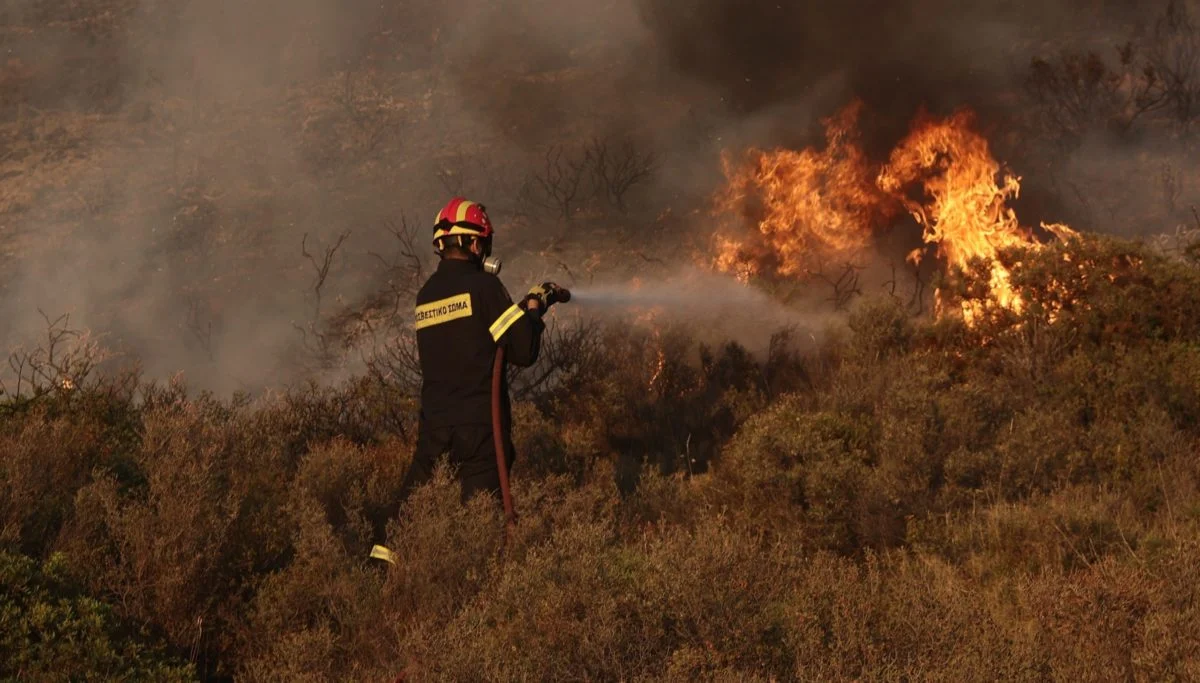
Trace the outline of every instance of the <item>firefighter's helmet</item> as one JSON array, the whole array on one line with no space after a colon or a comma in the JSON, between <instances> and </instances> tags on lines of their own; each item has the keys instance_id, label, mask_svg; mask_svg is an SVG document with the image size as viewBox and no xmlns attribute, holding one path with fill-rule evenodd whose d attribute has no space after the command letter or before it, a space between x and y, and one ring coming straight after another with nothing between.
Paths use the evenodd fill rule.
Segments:
<instances>
[{"instance_id":1,"label":"firefighter's helmet","mask_svg":"<svg viewBox=\"0 0 1200 683\"><path fill-rule=\"evenodd\" d=\"M444 239L458 236L461 245L463 237L471 237L489 241L493 234L493 226L483 205L460 197L455 197L438 213L433 230L433 243L439 254L443 249Z\"/></svg>"}]
</instances>

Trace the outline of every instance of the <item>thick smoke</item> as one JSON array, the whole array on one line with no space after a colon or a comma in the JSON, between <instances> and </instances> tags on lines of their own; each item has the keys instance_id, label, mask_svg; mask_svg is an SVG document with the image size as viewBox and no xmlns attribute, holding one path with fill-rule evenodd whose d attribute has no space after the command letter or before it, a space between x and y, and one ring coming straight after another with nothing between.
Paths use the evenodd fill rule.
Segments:
<instances>
[{"instance_id":1,"label":"thick smoke","mask_svg":"<svg viewBox=\"0 0 1200 683\"><path fill-rule=\"evenodd\" d=\"M159 379L182 371L191 383L222 392L295 382L297 363L319 340L313 321L388 284L380 257L396 247L387 229L403 217L422 229L451 191L468 193L487 203L500 223L509 284L547 275L543 244L555 241L554 259L568 273L632 240L668 259L689 253L676 236L656 245L654 217L635 213L603 233L563 230L560 220L522 216L516 201L550 145L599 137L629 138L659 159L658 173L639 207L647 214L702 209L719 176L719 152L745 145L804 144L818 139L818 121L855 96L865 99L868 143L880 151L900 138L918 106L941 111L968 104L1001 119L1029 62L1050 37L1121 35L1123 23L1102 17L1080 27L1079 8L1097 3L995 3L930 0L800 3L722 0L682 3L665 0L519 0L381 3L362 0L78 0L62 3L4 0L0 5L0 234L5 242L0 291L0 342L9 347L38 340L45 325L39 311L100 333ZM350 236L325 264L324 254L347 232ZM701 236L710 228L699 218L687 227Z\"/></svg>"},{"instance_id":2,"label":"thick smoke","mask_svg":"<svg viewBox=\"0 0 1200 683\"><path fill-rule=\"evenodd\" d=\"M42 2L7 7L4 16L13 26L39 26L23 41L17 31L8 54L35 74L5 140L22 163L9 178L9 227L23 248L6 269L0 311L8 346L41 339L46 317L70 314L69 325L102 334L106 343L159 379L182 371L191 383L218 390L251 389L296 379L292 367L306 341L302 334L315 309L312 266L301 254L301 239L316 257L343 231L366 232L358 250L372 246L371 230L396 208L344 188L357 180L337 169L352 167L354 123L341 121L358 112L338 111L336 72L359 61L377 24L378 4L326 0L125 4L106 14L103 0L55 9ZM345 286L348 249L335 257L324 295L328 302ZM346 141L334 130L308 131L307 127L343 125ZM75 67L90 60L100 63L75 78ZM376 167L386 170L395 162L385 158Z\"/></svg>"},{"instance_id":3,"label":"thick smoke","mask_svg":"<svg viewBox=\"0 0 1200 683\"><path fill-rule=\"evenodd\" d=\"M1194 95L1200 88L1200 4L1192 0L1020 3L949 0L852 0L836 3L781 3L768 0L718 0L684 4L661 0L637 0L662 57L664 81L688 80L716 93L727 110L719 133L728 147L811 144L819 135L818 119L857 97L867 105L861 124L867 153L878 160L904 135L919 108L944 116L960 106L972 108L998 157L1024 179L1019 211L1032 225L1041 220L1070 222L1083 230L1144 236L1200 222L1192 209L1200 203L1200 189L1192 182L1200 168L1190 145L1179 145L1181 131L1194 131L1196 122L1170 122L1179 104L1195 119ZM1064 79L1049 103L1030 96L1033 59L1065 64L1073 56L1085 64L1103 63L1110 73L1098 75L1090 65ZM1130 112L1141 107L1138 80L1151 65L1159 80L1181 80L1179 103L1165 100L1126 127ZM1078 138L1063 146L1059 121L1046 122L1064 113L1076 118ZM1122 64L1124 47L1133 46L1131 62Z\"/></svg>"}]
</instances>

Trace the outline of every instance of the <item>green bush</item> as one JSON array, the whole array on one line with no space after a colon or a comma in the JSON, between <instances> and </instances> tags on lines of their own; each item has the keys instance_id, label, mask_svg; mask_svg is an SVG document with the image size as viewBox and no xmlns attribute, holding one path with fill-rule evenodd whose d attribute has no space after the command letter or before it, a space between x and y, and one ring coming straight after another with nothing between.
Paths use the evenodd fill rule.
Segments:
<instances>
[{"instance_id":1,"label":"green bush","mask_svg":"<svg viewBox=\"0 0 1200 683\"><path fill-rule=\"evenodd\" d=\"M6 679L50 681L194 681L197 674L190 664L166 653L161 641L146 630L137 628L134 623L120 618L113 606L90 597L73 586L66 573L64 558L59 554L40 564L26 557L0 551L0 676Z\"/></svg>"}]
</instances>

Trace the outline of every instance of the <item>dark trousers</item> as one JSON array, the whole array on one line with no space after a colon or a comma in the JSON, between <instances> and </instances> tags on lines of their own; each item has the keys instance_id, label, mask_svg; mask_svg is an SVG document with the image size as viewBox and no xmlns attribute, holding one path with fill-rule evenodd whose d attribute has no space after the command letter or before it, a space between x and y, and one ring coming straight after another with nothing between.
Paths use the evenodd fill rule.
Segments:
<instances>
[{"instance_id":1,"label":"dark trousers","mask_svg":"<svg viewBox=\"0 0 1200 683\"><path fill-rule=\"evenodd\" d=\"M493 495L499 502L500 494L500 483L491 424L475 424L446 427L432 427L422 423L418 430L418 439L414 457L402 484L398 499L385 515L389 519L395 516L414 489L430 481L439 458L446 453L461 485L461 498L464 503L481 491ZM509 433L504 436L507 469L511 473L515 452ZM376 522L376 537L383 543L387 518Z\"/></svg>"}]
</instances>

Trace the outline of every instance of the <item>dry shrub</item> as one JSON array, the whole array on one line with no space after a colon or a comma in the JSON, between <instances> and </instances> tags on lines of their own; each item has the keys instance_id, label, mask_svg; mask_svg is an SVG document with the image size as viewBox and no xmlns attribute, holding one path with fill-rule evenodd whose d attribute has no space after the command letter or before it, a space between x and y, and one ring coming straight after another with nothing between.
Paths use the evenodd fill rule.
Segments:
<instances>
[{"instance_id":1,"label":"dry shrub","mask_svg":"<svg viewBox=\"0 0 1200 683\"><path fill-rule=\"evenodd\" d=\"M365 554L347 548L315 499L300 492L296 501L289 506L289 515L297 526L293 543L295 559L287 568L266 578L256 596L241 631L242 678L252 681L292 680L382 680L387 670L390 629L378 610L379 580L364 563Z\"/></svg>"},{"instance_id":2,"label":"dry shrub","mask_svg":"<svg viewBox=\"0 0 1200 683\"><path fill-rule=\"evenodd\" d=\"M174 646L202 660L210 660L230 645L230 634L224 627L236 619L241 607L241 580L246 572L260 570L283 559L285 533L271 508L277 507L280 486L278 453L239 447L242 425L235 415L215 402L181 400L148 410L143 416L142 443L134 458L143 482L136 488L123 491L112 474L101 474L77 495L74 521L61 540L74 570L97 594L114 596L125 615L160 626Z\"/></svg>"},{"instance_id":3,"label":"dry shrub","mask_svg":"<svg viewBox=\"0 0 1200 683\"><path fill-rule=\"evenodd\" d=\"M671 526L649 527L639 534L619 535L611 517L560 523L547 541L525 551L519 562L504 565L436 639L439 656L425 666L430 678L454 680L592 679L631 680L664 675L674 679L693 679L721 672L781 671L787 668L781 619L788 551L771 547L713 520L694 533Z\"/></svg>"},{"instance_id":4,"label":"dry shrub","mask_svg":"<svg viewBox=\"0 0 1200 683\"><path fill-rule=\"evenodd\" d=\"M862 564L820 554L808 562L797 578L790 609L790 636L799 676L805 679L840 680L1020 680L1034 677L1020 674L1029 653L1011 640L1000 615L993 614L975 586L968 584L954 568L943 563L900 555L870 557Z\"/></svg>"},{"instance_id":5,"label":"dry shrub","mask_svg":"<svg viewBox=\"0 0 1200 683\"><path fill-rule=\"evenodd\" d=\"M691 528L709 518L719 510L721 487L713 482L711 477L690 477L682 473L667 475L657 472L649 472L639 480L637 490L625 498L619 512L626 527L632 529L645 524L669 524L685 528Z\"/></svg>"},{"instance_id":6,"label":"dry shrub","mask_svg":"<svg viewBox=\"0 0 1200 683\"><path fill-rule=\"evenodd\" d=\"M1124 497L1110 492L1079 486L1047 496L1035 496L1018 503L980 501L977 509L956 514L912 520L907 538L913 548L930 555L940 555L958 565L968 566L982 578L1011 577L1046 570L1074 571L1087 568L1106 558L1126 559L1137 558L1146 546L1154 547L1159 528Z\"/></svg>"},{"instance_id":7,"label":"dry shrub","mask_svg":"<svg viewBox=\"0 0 1200 683\"><path fill-rule=\"evenodd\" d=\"M515 475L539 478L559 474L569 475L578 482L582 482L593 467L598 454L595 447L596 437L585 429L565 429L552 418L539 411L532 403L519 402L513 405L513 438L516 456L513 466Z\"/></svg>"},{"instance_id":8,"label":"dry shrub","mask_svg":"<svg viewBox=\"0 0 1200 683\"><path fill-rule=\"evenodd\" d=\"M875 360L902 355L910 349L915 333L913 320L905 305L896 297L869 297L858 302L852 310L848 322L848 327L853 332L843 353L863 360Z\"/></svg>"},{"instance_id":9,"label":"dry shrub","mask_svg":"<svg viewBox=\"0 0 1200 683\"><path fill-rule=\"evenodd\" d=\"M260 400L248 417L249 438L261 439L263 446L279 450L289 471L293 471L312 446L338 438L342 438L359 445L384 443L405 433L391 420L388 398L377 391L377 387L367 380L348 382L340 386L324 387L309 384L300 386L278 395L269 395Z\"/></svg>"},{"instance_id":10,"label":"dry shrub","mask_svg":"<svg viewBox=\"0 0 1200 683\"><path fill-rule=\"evenodd\" d=\"M267 577L256 591L248 619L241 625L239 652L243 676L249 680L381 680L392 668L394 630L380 609L381 574L367 563L376 520L397 493L407 458L392 445L366 449L340 439L314 448L303 458L290 486L285 504L275 512L286 519L292 535L288 551L293 560L282 570Z\"/></svg>"},{"instance_id":11,"label":"dry shrub","mask_svg":"<svg viewBox=\"0 0 1200 683\"><path fill-rule=\"evenodd\" d=\"M1182 548L1170 561L1152 568L1110 560L1098 563L1084 572L1060 575L1027 585L1024 598L1037 624L1037 647L1044 653L1057 679L1094 680L1118 678L1138 680L1193 680L1200 671L1200 625L1195 577L1200 569L1196 546Z\"/></svg>"},{"instance_id":12,"label":"dry shrub","mask_svg":"<svg viewBox=\"0 0 1200 683\"><path fill-rule=\"evenodd\" d=\"M385 527L388 515L395 512L392 503L397 499L404 474L410 460L408 443L397 442L369 449L353 445L342 438L314 448L303 459L295 476L294 486L299 490L291 495L292 500L299 498L317 503L342 544L354 556L365 556L373 543L382 539L375 536L377 530Z\"/></svg>"},{"instance_id":13,"label":"dry shrub","mask_svg":"<svg viewBox=\"0 0 1200 683\"><path fill-rule=\"evenodd\" d=\"M525 553L549 541L560 527L600 520L614 519L620 514L621 504L615 480L610 476L592 478L580 486L568 476L560 475L531 480L519 478L513 480L513 490L519 521L518 526L510 531L504 549L504 555L508 561L520 561Z\"/></svg>"},{"instance_id":14,"label":"dry shrub","mask_svg":"<svg viewBox=\"0 0 1200 683\"><path fill-rule=\"evenodd\" d=\"M145 624L206 679L388 680L404 670L411 680L1036 680L1119 676L1139 680L1195 679L1200 471L1193 454L1200 435L1200 361L1190 309L1168 307L1168 298L1190 290L1193 274L1117 248L1082 246L1079 259L1114 263L1120 275L1104 283L1063 273L1062 254L1033 254L1013 273L1035 298L1021 317L997 312L974 327L914 322L892 304L864 300L846 334L817 361L760 361L734 345L704 350L682 330L602 329L604 344L517 403L519 456L513 482L520 524L506 536L496 501L483 496L462 506L457 483L444 468L395 515L395 498L413 443L394 429L388 395L362 382L226 404L173 387L144 393L139 403L95 387L23 403L0 422L4 544L31 552L62 551L73 574L122 621ZM367 559L370 543L387 521L388 544L400 558L395 567ZM1046 302L1063 302L1059 286L1073 287L1079 296L1049 334ZM624 459L652 463L632 491L619 476ZM1143 309L1125 301L1130 292L1146 299Z\"/></svg>"},{"instance_id":15,"label":"dry shrub","mask_svg":"<svg viewBox=\"0 0 1200 683\"><path fill-rule=\"evenodd\" d=\"M557 519L553 532L531 544L518 535L507 558L488 567L483 579L450 619L427 617L405 627L404 658L411 680L723 680L1041 680L1079 675L1093 681L1106 671L1124 671L1137 680L1186 679L1194 650L1194 585L1181 585L1194 570L1195 550L1182 550L1164 564L1121 563L1116 556L1068 571L1049 566L1004 577L976 575L971 568L987 566L988 559L962 564L919 553L868 554L861 560L800 552L797 536L769 541L752 526L732 520L704 516L691 529L669 523L622 527L605 511L560 519L555 515L566 497L552 495L538 513Z\"/></svg>"},{"instance_id":16,"label":"dry shrub","mask_svg":"<svg viewBox=\"0 0 1200 683\"><path fill-rule=\"evenodd\" d=\"M402 559L389 573L382 605L391 619L410 622L423 621L427 627L445 620L462 604L477 592L489 571L503 537L503 522L494 499L481 494L462 506L459 485L443 466L432 484L416 492L402 510L399 518L389 525L389 548Z\"/></svg>"},{"instance_id":17,"label":"dry shrub","mask_svg":"<svg viewBox=\"0 0 1200 683\"><path fill-rule=\"evenodd\" d=\"M720 499L735 507L737 513L757 518L768 529L786 528L790 524L801 523L807 531L807 544L850 551L857 547L864 528L861 523L871 499L867 481L874 461L870 426L859 420L832 412L807 412L801 398L785 397L748 422L728 448L714 476Z\"/></svg>"},{"instance_id":18,"label":"dry shrub","mask_svg":"<svg viewBox=\"0 0 1200 683\"><path fill-rule=\"evenodd\" d=\"M44 556L70 512L74 493L89 481L92 469L101 460L98 446L101 430L94 422L50 418L42 411L36 411L17 424L11 425L0 438L0 543L35 557Z\"/></svg>"},{"instance_id":19,"label":"dry shrub","mask_svg":"<svg viewBox=\"0 0 1200 683\"><path fill-rule=\"evenodd\" d=\"M799 676L806 679L861 680L1105 680L1115 677L1143 680L1185 680L1194 674L1194 654L1198 645L1193 617L1195 586L1177 583L1194 567L1194 549L1187 560L1158 572L1109 560L1079 573L1026 574L1009 581L980 584L954 566L935 559L906 555L884 556L861 565L828 557L816 557L797 583L793 628ZM1168 636L1165 629L1179 627Z\"/></svg>"},{"instance_id":20,"label":"dry shrub","mask_svg":"<svg viewBox=\"0 0 1200 683\"><path fill-rule=\"evenodd\" d=\"M553 473L585 473L601 459L616 456L622 463L623 490L632 490L642 469L658 468L665 472L686 471L692 475L705 472L721 447L748 416L764 407L771 393L787 391L806 378L783 340L766 359L755 359L743 348L733 343L711 348L697 342L691 329L677 324L650 330L630 320L585 331L600 339L599 350L589 345L576 350L577 359L558 359L566 369L552 388L538 393L534 404L559 436L541 441L554 446L547 451L563 464L554 466Z\"/></svg>"}]
</instances>

